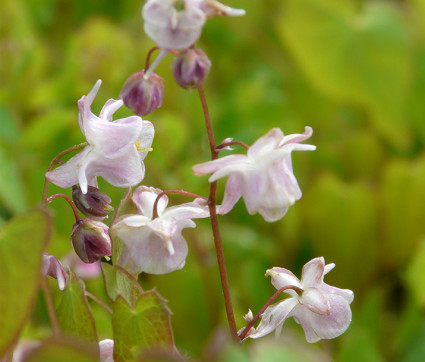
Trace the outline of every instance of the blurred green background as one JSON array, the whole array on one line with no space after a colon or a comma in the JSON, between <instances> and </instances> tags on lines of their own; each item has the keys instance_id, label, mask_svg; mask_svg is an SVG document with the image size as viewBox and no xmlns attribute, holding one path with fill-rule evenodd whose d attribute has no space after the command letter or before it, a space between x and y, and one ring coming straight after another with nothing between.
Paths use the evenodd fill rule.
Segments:
<instances>
[{"instance_id":1,"label":"blurred green background","mask_svg":"<svg viewBox=\"0 0 425 362\"><path fill-rule=\"evenodd\" d=\"M423 361L425 354L425 150L425 0L278 0L258 1L228 0L227 5L247 9L243 18L216 18L209 20L197 45L206 52L214 64L204 85L218 142L229 136L250 144L275 126L287 133L301 133L306 125L312 126L315 132L309 143L317 145L316 152L293 153L294 170L304 194L280 223L267 224L259 215L249 216L241 200L232 212L220 220L237 323L241 329L244 325L242 317L250 307L255 314L275 291L263 274L272 266L286 267L299 276L303 264L320 255L337 266L325 279L329 284L354 290L353 321L348 331L338 339L310 345L305 341L301 327L288 320L279 341L273 337L247 342L240 348L226 344L226 324L213 245L208 220L197 220L198 229L185 231L190 251L184 270L161 276L141 275L144 288L155 287L169 301L176 343L181 352L194 358L227 361L385 361ZM0 223L40 202L45 171L51 159L59 152L84 140L78 125L77 101L100 77L104 82L92 108L96 114L108 98L117 98L125 79L143 67L147 51L155 44L144 34L140 12L143 1L89 0L8 0L0 2ZM209 160L209 150L197 92L183 91L172 79L170 54L155 71L164 78L166 93L163 107L144 118L155 124L154 150L146 159L146 175L143 184L164 189L181 188L207 196L208 179L192 176L191 165ZM61 200L53 204L57 227L48 251L60 257L70 250L69 237L73 222L72 213ZM48 320L41 299L24 336L31 338L47 335ZM96 305L92 305L101 338L112 337L109 316ZM87 282L88 289L106 301L101 278ZM100 186L118 203L124 192L101 181ZM129 116L131 112L123 107L114 118ZM188 201L184 198L170 196L170 204ZM61 190L53 185L50 192Z\"/></svg>"}]
</instances>

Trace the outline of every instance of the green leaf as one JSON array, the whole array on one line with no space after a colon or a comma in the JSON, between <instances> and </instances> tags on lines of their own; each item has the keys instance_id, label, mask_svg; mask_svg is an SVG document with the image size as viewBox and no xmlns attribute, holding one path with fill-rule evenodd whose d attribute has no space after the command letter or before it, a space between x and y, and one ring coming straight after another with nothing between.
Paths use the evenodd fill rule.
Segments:
<instances>
[{"instance_id":1,"label":"green leaf","mask_svg":"<svg viewBox=\"0 0 425 362\"><path fill-rule=\"evenodd\" d=\"M0 146L0 202L4 203L5 207L10 211L14 213L18 213L24 211L26 208L26 203L24 195L24 188L20 174L16 165L13 161L13 159L4 148Z\"/></svg>"},{"instance_id":2,"label":"green leaf","mask_svg":"<svg viewBox=\"0 0 425 362\"><path fill-rule=\"evenodd\" d=\"M31 311L36 294L38 290L41 267L42 252L50 237L50 219L45 211L39 209L15 218L5 224L0 233L0 349L0 356L15 342Z\"/></svg>"},{"instance_id":3,"label":"green leaf","mask_svg":"<svg viewBox=\"0 0 425 362\"><path fill-rule=\"evenodd\" d=\"M96 341L97 337L95 326L95 322L84 293L85 291L84 283L71 274L67 287L63 293L57 308L58 321L61 329L65 334L68 334L83 340Z\"/></svg>"},{"instance_id":4,"label":"green leaf","mask_svg":"<svg viewBox=\"0 0 425 362\"><path fill-rule=\"evenodd\" d=\"M44 361L48 362L52 361L69 362L99 362L99 353L97 345L88 345L79 341L75 341L66 337L66 339L50 339L43 342L41 346L30 352L30 353L25 359L26 362L39 362Z\"/></svg>"},{"instance_id":5,"label":"green leaf","mask_svg":"<svg viewBox=\"0 0 425 362\"><path fill-rule=\"evenodd\" d=\"M386 4L367 4L360 13L355 2L348 0L287 0L283 9L278 30L299 65L315 86L330 97L337 100L361 106L367 109L372 116L373 126L384 136L397 146L404 147L408 146L410 139L403 114L411 79L411 66L409 38L407 28L398 12Z\"/></svg>"},{"instance_id":6,"label":"green leaf","mask_svg":"<svg viewBox=\"0 0 425 362\"><path fill-rule=\"evenodd\" d=\"M115 301L118 296L122 296L126 300L129 305L133 305L133 289L134 291L133 283L126 274L121 271L115 267L107 263L101 263L102 270L106 292L111 301Z\"/></svg>"},{"instance_id":7,"label":"green leaf","mask_svg":"<svg viewBox=\"0 0 425 362\"><path fill-rule=\"evenodd\" d=\"M114 303L114 313L112 319L112 323L114 335L114 361L129 361L145 351L162 349L171 350L174 345L170 319L170 312L166 305L165 301L154 291L144 293L138 299L134 309L129 306L122 297L118 297Z\"/></svg>"}]
</instances>

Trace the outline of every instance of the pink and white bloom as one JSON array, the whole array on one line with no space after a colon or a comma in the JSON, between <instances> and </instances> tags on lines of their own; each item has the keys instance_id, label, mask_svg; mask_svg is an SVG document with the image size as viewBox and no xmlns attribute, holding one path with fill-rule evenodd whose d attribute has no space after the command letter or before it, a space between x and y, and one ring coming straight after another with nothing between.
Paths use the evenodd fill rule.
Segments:
<instances>
[{"instance_id":1,"label":"pink and white bloom","mask_svg":"<svg viewBox=\"0 0 425 362\"><path fill-rule=\"evenodd\" d=\"M350 324L352 315L350 305L354 297L352 290L338 288L330 286L323 282L324 275L335 267L334 263L326 265L323 256L312 260L303 266L301 281L289 270L277 267L267 270L266 276L271 276L271 282L277 290L287 287L283 292L288 293L291 297L268 307L263 314L261 322L256 329L252 328L247 336L255 339L268 334L275 330L279 335L285 320L290 317L294 317L295 321L303 327L307 341L313 343L323 339L331 339L337 337L346 331ZM302 290L300 294L289 287L293 286Z\"/></svg>"},{"instance_id":2,"label":"pink and white bloom","mask_svg":"<svg viewBox=\"0 0 425 362\"><path fill-rule=\"evenodd\" d=\"M99 79L93 88L87 96L83 96L78 102L79 110L79 124L88 144L83 150L62 165L53 170L46 173L46 178L53 183L63 188L67 188L79 183L83 194L87 193L88 186L96 186L96 177L100 176L113 185L119 187L135 186L143 180L145 171L143 161L151 147L154 134L153 124L137 116L132 116L112 121L112 115L123 105L123 101L110 99L105 104L98 117L91 112L91 105L102 83Z\"/></svg>"},{"instance_id":3,"label":"pink and white bloom","mask_svg":"<svg viewBox=\"0 0 425 362\"><path fill-rule=\"evenodd\" d=\"M42 274L46 276L50 276L57 279L59 289L64 290L67 284L69 278L60 261L54 256L45 252L44 252L42 256Z\"/></svg>"},{"instance_id":4,"label":"pink and white bloom","mask_svg":"<svg viewBox=\"0 0 425 362\"><path fill-rule=\"evenodd\" d=\"M198 39L208 16L220 15L238 16L245 14L244 10L237 9L233 9L218 2L213 0L147 0L142 10L142 14L144 21L144 29L147 35L158 44L159 47L166 49L184 49L193 45Z\"/></svg>"},{"instance_id":5,"label":"pink and white bloom","mask_svg":"<svg viewBox=\"0 0 425 362\"><path fill-rule=\"evenodd\" d=\"M305 127L305 133L284 136L283 132L276 127L259 139L249 148L246 155L239 154L226 156L218 159L193 166L194 175L212 174L208 181L213 182L228 175L223 203L218 209L219 213L224 214L230 211L242 195L248 211L251 215L259 212L267 222L273 222L282 218L294 202L301 198L302 194L293 172L291 157L291 152L295 150L300 151L315 150L316 146L299 143L311 137L313 130L309 127Z\"/></svg>"},{"instance_id":6,"label":"pink and white bloom","mask_svg":"<svg viewBox=\"0 0 425 362\"><path fill-rule=\"evenodd\" d=\"M191 219L209 217L209 211L205 199L195 199L195 201L167 208L168 199L165 194L158 200L157 211L158 217L153 218L153 209L156 198L163 190L141 186L134 191L133 200L137 206L138 214L134 215L125 215L109 229L114 241L118 238L125 246L118 263L132 273L137 274L143 272L153 274L165 274L183 268L188 252L188 246L182 235L182 229L197 226Z\"/></svg>"}]
</instances>

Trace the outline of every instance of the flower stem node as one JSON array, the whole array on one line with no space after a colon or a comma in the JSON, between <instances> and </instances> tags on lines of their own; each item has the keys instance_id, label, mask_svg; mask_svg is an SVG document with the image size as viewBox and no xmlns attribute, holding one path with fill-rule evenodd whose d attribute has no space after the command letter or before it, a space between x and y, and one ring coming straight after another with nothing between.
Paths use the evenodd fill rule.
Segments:
<instances>
[{"instance_id":1,"label":"flower stem node","mask_svg":"<svg viewBox=\"0 0 425 362\"><path fill-rule=\"evenodd\" d=\"M97 188L93 186L88 186L88 190L86 194L81 191L80 187L73 185L72 197L74 202L78 209L85 215L90 218L94 220L99 221L103 219L108 216L109 212L110 212L114 209L110 204L112 199L106 194Z\"/></svg>"},{"instance_id":2,"label":"flower stem node","mask_svg":"<svg viewBox=\"0 0 425 362\"><path fill-rule=\"evenodd\" d=\"M129 108L136 114L140 116L144 116L162 106L164 95L164 86L162 78L154 72L145 77L145 70L133 74L126 80L120 93L119 98L123 100L125 105Z\"/></svg>"},{"instance_id":3,"label":"flower stem node","mask_svg":"<svg viewBox=\"0 0 425 362\"><path fill-rule=\"evenodd\" d=\"M211 66L211 62L205 53L200 49L185 49L176 57L172 64L173 74L176 81L179 85L185 89L195 89L202 85L208 73Z\"/></svg>"},{"instance_id":4,"label":"flower stem node","mask_svg":"<svg viewBox=\"0 0 425 362\"><path fill-rule=\"evenodd\" d=\"M71 236L71 241L75 251L82 261L89 264L99 261L102 257L111 255L111 240L109 234L108 226L101 222L86 218L74 224Z\"/></svg>"}]
</instances>

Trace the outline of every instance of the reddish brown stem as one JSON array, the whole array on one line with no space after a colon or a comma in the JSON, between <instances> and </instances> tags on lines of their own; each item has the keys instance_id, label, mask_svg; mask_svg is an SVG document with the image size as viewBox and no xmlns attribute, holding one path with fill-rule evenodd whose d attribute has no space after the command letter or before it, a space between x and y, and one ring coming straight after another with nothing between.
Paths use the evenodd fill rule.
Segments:
<instances>
[{"instance_id":1,"label":"reddish brown stem","mask_svg":"<svg viewBox=\"0 0 425 362\"><path fill-rule=\"evenodd\" d=\"M95 301L97 303L101 306L111 314L113 314L113 310L106 304L96 296L90 292L86 290L84 293L85 293L86 297L88 297Z\"/></svg>"},{"instance_id":2,"label":"reddish brown stem","mask_svg":"<svg viewBox=\"0 0 425 362\"><path fill-rule=\"evenodd\" d=\"M206 199L206 198L196 194L182 190L181 190L169 189L171 190L166 190L159 193L155 200L153 207L153 211L152 218L154 219L158 217L158 212L157 208L159 200L161 197L167 194L173 193L175 194L179 194L195 198L201 198Z\"/></svg>"},{"instance_id":3,"label":"reddish brown stem","mask_svg":"<svg viewBox=\"0 0 425 362\"><path fill-rule=\"evenodd\" d=\"M66 200L71 207L73 211L76 221L76 222L80 222L81 220L81 218L75 205L73 202L67 195L63 194L56 194L51 196L46 200L46 204L50 204L54 199L58 198L62 198Z\"/></svg>"},{"instance_id":4,"label":"reddish brown stem","mask_svg":"<svg viewBox=\"0 0 425 362\"><path fill-rule=\"evenodd\" d=\"M150 65L150 59L152 55L155 50L160 49L158 48L160 47L156 46L151 49L150 50L147 55L145 65L145 69L144 67L145 72L147 71Z\"/></svg>"},{"instance_id":5,"label":"reddish brown stem","mask_svg":"<svg viewBox=\"0 0 425 362\"><path fill-rule=\"evenodd\" d=\"M247 325L239 336L239 339L242 341L246 336L249 331L252 327L262 315L264 312L270 305L279 295L279 294L288 289L292 289L296 291L299 294L301 294L303 290L300 288L292 285L288 285L279 289L266 303L260 310L252 320Z\"/></svg>"},{"instance_id":6,"label":"reddish brown stem","mask_svg":"<svg viewBox=\"0 0 425 362\"><path fill-rule=\"evenodd\" d=\"M247 150L249 149L249 146L245 143L241 141L228 141L230 142L226 142L222 143L215 148L219 151L226 147L234 145L239 145L243 147Z\"/></svg>"},{"instance_id":7,"label":"reddish brown stem","mask_svg":"<svg viewBox=\"0 0 425 362\"><path fill-rule=\"evenodd\" d=\"M231 335L236 340L238 340L236 324L232 304L226 267L224 254L219 227L216 211L216 194L217 182L212 182L210 185L209 202L208 204L210 213L211 224L219 269L222 288L228 322ZM210 117L204 91L201 85L198 90L202 106L211 154L212 161L218 158L218 151L217 151Z\"/></svg>"}]
</instances>

